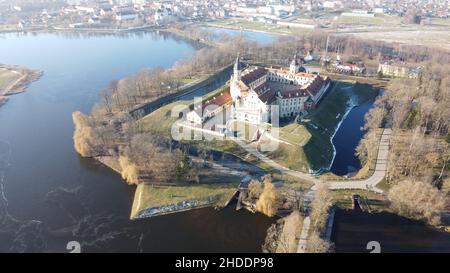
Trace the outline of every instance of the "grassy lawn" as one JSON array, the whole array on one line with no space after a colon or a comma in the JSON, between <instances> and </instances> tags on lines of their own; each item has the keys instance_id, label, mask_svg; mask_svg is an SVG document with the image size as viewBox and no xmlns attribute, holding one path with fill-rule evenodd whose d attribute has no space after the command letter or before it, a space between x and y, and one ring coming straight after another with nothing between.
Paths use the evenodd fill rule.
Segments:
<instances>
[{"instance_id":1,"label":"grassy lawn","mask_svg":"<svg viewBox=\"0 0 450 273\"><path fill-rule=\"evenodd\" d=\"M204 184L181 186L155 187L149 184L141 184L137 187L131 215L133 218L140 211L143 209L148 208L158 207L175 204L187 200L203 200L211 196L215 196L217 199L216 204L224 204L226 201L237 188L237 183L218 183L216 184Z\"/></svg>"},{"instance_id":2,"label":"grassy lawn","mask_svg":"<svg viewBox=\"0 0 450 273\"><path fill-rule=\"evenodd\" d=\"M171 128L173 123L179 119L178 117L172 117L172 109L175 107L185 107L187 110L192 101L177 101L170 104L164 106L156 110L150 114L144 117L138 121L144 130L158 135L167 138L171 138Z\"/></svg>"},{"instance_id":3,"label":"grassy lawn","mask_svg":"<svg viewBox=\"0 0 450 273\"><path fill-rule=\"evenodd\" d=\"M311 135L308 131L304 126L294 122L294 123L289 124L280 128L279 133L280 135L280 139L297 145L303 146L308 142L311 137Z\"/></svg>"},{"instance_id":4,"label":"grassy lawn","mask_svg":"<svg viewBox=\"0 0 450 273\"><path fill-rule=\"evenodd\" d=\"M304 172L308 172L310 168L310 165L304 151L303 147L296 145L291 145L280 143L278 147L275 151L265 154L271 159L281 165L287 167L291 169L300 171Z\"/></svg>"},{"instance_id":5,"label":"grassy lawn","mask_svg":"<svg viewBox=\"0 0 450 273\"><path fill-rule=\"evenodd\" d=\"M180 100L164 106L158 109L144 117L139 121L143 129L166 138L171 138L171 128L174 122L178 120L178 117L172 117L172 110L176 107L180 107L186 109L186 114L189 110L189 106L194 104L194 100ZM213 97L222 92L229 92L229 87L225 86L213 91L206 96L204 96L204 100L207 100Z\"/></svg>"},{"instance_id":6,"label":"grassy lawn","mask_svg":"<svg viewBox=\"0 0 450 273\"><path fill-rule=\"evenodd\" d=\"M337 20L338 25L339 24L347 24L352 25L356 24L365 25L386 26L400 26L401 22L401 18L392 16L378 15L373 16L375 17L368 17L346 16L339 16Z\"/></svg>"},{"instance_id":7,"label":"grassy lawn","mask_svg":"<svg viewBox=\"0 0 450 273\"><path fill-rule=\"evenodd\" d=\"M388 192L391 186L391 185L387 183L386 179L385 178L375 186L377 186L377 187L385 192Z\"/></svg>"}]
</instances>

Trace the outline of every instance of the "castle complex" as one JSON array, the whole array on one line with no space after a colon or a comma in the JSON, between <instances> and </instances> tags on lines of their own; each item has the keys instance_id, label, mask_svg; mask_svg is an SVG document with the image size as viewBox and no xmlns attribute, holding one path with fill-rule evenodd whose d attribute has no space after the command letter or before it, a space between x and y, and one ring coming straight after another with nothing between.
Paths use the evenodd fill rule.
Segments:
<instances>
[{"instance_id":1,"label":"castle complex","mask_svg":"<svg viewBox=\"0 0 450 273\"><path fill-rule=\"evenodd\" d=\"M257 124L264 122L269 122L270 118L272 105L277 105L279 110L279 117L291 117L302 114L311 109L315 108L330 86L330 80L326 77L314 74L306 73L304 69L298 61L295 55L289 68L257 67L251 67L242 71L239 56L235 61L233 73L230 84L230 91L233 102L233 117L237 120Z\"/></svg>"},{"instance_id":2,"label":"castle complex","mask_svg":"<svg viewBox=\"0 0 450 273\"><path fill-rule=\"evenodd\" d=\"M258 124L270 122L270 118L278 113L272 113L272 106L278 106L279 117L292 117L305 114L308 111L315 108L330 86L331 82L328 78L317 74L306 73L295 55L288 68L281 68L254 66L244 69L238 55L234 64L234 69L230 81L230 93L222 93L211 100L204 102L202 106L198 106L188 114L187 119L190 123L201 124L222 111L227 107L231 107L232 118L238 121L246 122L254 124ZM216 104L217 108L211 110L207 105Z\"/></svg>"}]
</instances>

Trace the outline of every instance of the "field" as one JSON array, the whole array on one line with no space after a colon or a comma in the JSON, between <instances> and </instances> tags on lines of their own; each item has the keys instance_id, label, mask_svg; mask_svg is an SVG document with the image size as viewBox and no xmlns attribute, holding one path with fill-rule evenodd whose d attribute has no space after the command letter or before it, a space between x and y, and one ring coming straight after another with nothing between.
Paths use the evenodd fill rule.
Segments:
<instances>
[{"instance_id":1,"label":"field","mask_svg":"<svg viewBox=\"0 0 450 273\"><path fill-rule=\"evenodd\" d=\"M417 30L405 30L377 32L356 32L351 34L359 38L379 40L387 42L395 42L407 44L418 45L439 48L443 49L450 50L450 31L447 26L446 30L423 29Z\"/></svg>"},{"instance_id":2,"label":"field","mask_svg":"<svg viewBox=\"0 0 450 273\"><path fill-rule=\"evenodd\" d=\"M366 17L348 16L344 16L340 15L342 16L337 17L336 23L339 24L339 27L342 27L342 25L358 26L359 25L374 26L382 26L391 27L397 25L399 26L401 23L401 18L399 17L381 15L377 15L373 17Z\"/></svg>"},{"instance_id":3,"label":"field","mask_svg":"<svg viewBox=\"0 0 450 273\"><path fill-rule=\"evenodd\" d=\"M234 29L242 29L250 31L257 31L270 33L277 34L281 34L288 35L297 34L308 33L312 31L312 29L304 28L296 28L272 24L268 24L261 22L255 22L246 20L234 19L224 19L222 20L216 20L210 23L207 23L208 26L214 27L218 27ZM306 23L304 22L298 22L301 23Z\"/></svg>"}]
</instances>

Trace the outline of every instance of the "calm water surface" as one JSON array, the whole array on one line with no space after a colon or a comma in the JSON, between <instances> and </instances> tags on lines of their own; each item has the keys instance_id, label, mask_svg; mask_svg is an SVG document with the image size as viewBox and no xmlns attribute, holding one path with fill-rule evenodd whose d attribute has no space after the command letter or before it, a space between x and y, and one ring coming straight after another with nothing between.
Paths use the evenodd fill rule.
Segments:
<instances>
[{"instance_id":1,"label":"calm water surface","mask_svg":"<svg viewBox=\"0 0 450 273\"><path fill-rule=\"evenodd\" d=\"M336 245L336 252L350 252L365 253L370 252L366 248L368 242L372 241L376 241L380 243L382 253L414 253L418 252L423 253L429 252L450 253L450 234L436 229L426 225L420 222L411 220L391 213L369 213L357 211L351 211L339 210L336 212L333 232L331 238Z\"/></svg>"},{"instance_id":2,"label":"calm water surface","mask_svg":"<svg viewBox=\"0 0 450 273\"><path fill-rule=\"evenodd\" d=\"M362 167L358 157L355 154L357 145L366 132L360 129L364 126L365 122L364 117L373 105L373 101L370 101L353 108L342 123L341 126L334 136L333 141L336 151L336 155L332 165L331 170L334 174L343 175L357 171Z\"/></svg>"},{"instance_id":3,"label":"calm water surface","mask_svg":"<svg viewBox=\"0 0 450 273\"><path fill-rule=\"evenodd\" d=\"M279 38L283 36L281 35L274 34L259 32L248 31L242 30L230 29L211 27L203 27L204 30L209 31L213 34L212 38L215 39L220 38L221 35L224 34L232 36L242 36L250 40L255 41L263 45L269 44L275 41Z\"/></svg>"}]
</instances>

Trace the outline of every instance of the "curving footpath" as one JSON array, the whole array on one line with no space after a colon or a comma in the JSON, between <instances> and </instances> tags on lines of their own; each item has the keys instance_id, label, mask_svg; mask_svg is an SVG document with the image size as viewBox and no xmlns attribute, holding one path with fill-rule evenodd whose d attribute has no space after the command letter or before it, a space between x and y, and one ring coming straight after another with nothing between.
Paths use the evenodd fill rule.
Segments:
<instances>
[{"instance_id":1,"label":"curving footpath","mask_svg":"<svg viewBox=\"0 0 450 273\"><path fill-rule=\"evenodd\" d=\"M316 184L310 189L314 191L318 183L323 183L327 185L329 189L339 190L340 189L360 189L373 191L379 193L383 193L383 191L375 186L382 181L385 176L387 168L387 162L389 151L389 145L392 132L391 128L385 128L380 139L375 169L372 175L366 179L356 180L347 180L327 181L319 179L310 174L292 170L277 163L267 157L254 148L238 139L235 139L236 142L250 153L269 165L283 173L311 182Z\"/></svg>"}]
</instances>

